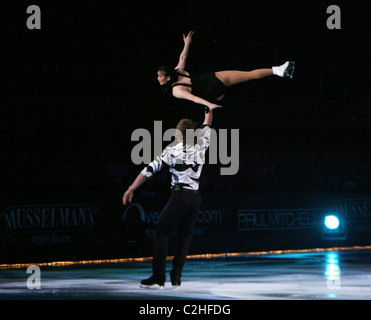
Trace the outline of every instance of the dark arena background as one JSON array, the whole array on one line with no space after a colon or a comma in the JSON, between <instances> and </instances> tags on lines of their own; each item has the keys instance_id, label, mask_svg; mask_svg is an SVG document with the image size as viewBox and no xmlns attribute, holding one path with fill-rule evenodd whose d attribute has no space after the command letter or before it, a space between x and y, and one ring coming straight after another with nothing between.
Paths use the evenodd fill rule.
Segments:
<instances>
[{"instance_id":1,"label":"dark arena background","mask_svg":"<svg viewBox=\"0 0 371 320\"><path fill-rule=\"evenodd\" d=\"M295 60L296 67L293 79L271 77L241 84L230 88L219 109L214 110L214 129L239 129L239 172L230 176L220 175L220 168L229 166L222 163L205 165L201 182L202 204L195 227L184 279L187 291L187 273L191 282L204 277L200 270L222 266L219 276L238 273L232 261L242 264L238 270L254 270L261 256L263 272L274 273L274 269L263 269L282 255L298 254L293 260L319 259L319 265L326 264L330 253L343 263L358 264L361 269L370 263L371 229L371 173L370 22L370 1L268 1L264 0L228 1L46 1L10 1L1 5L1 45L0 64L1 116L0 271L2 275L0 296L9 299L27 297L38 290L12 290L11 283L17 280L25 282L27 265L39 265L42 272L64 272L63 265L87 266L87 272L100 262L101 274L111 269L122 275L114 283L132 288L120 296L119 290L110 298L143 299L138 280L150 275L153 239L160 212L170 196L170 176L165 171L152 178L135 193L133 205L122 205L122 195L144 166L132 163L131 152L139 141L132 141L132 133L140 127L154 133L154 121L162 121L162 132L174 127L181 118L191 118L202 123L203 106L163 95L157 81L157 67L166 64L176 67L183 44L182 34L195 30L186 68L190 73L235 69L250 70L280 65L288 60ZM323 287L318 295L297 293L301 299L371 299L370 273L365 273L362 291L329 293ZM254 299L258 296L244 295L242 289L220 288L210 296L185 291L181 296L164 294L159 298ZM50 290L43 291L39 298L103 297L105 293L97 289L91 297L84 291L64 291L59 286L59 296L53 296ZM41 29L28 30L26 9L33 4L39 6L41 13ZM341 29L329 29L327 7L337 5L341 10ZM282 288L276 283L278 294L261 294L259 298L296 298L280 292Z\"/></svg>"}]
</instances>

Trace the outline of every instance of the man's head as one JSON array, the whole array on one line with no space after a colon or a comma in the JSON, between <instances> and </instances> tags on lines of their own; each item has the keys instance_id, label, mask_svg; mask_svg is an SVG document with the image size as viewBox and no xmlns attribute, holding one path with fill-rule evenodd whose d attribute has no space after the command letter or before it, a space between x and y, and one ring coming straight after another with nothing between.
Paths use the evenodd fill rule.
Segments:
<instances>
[{"instance_id":1,"label":"man's head","mask_svg":"<svg viewBox=\"0 0 371 320\"><path fill-rule=\"evenodd\" d=\"M195 122L191 119L184 119L180 120L176 127L177 131L176 136L179 142L184 142L182 143L186 144L186 135L187 129L196 130L198 127L198 123ZM197 138L195 136L194 142L192 143L196 143Z\"/></svg>"}]
</instances>

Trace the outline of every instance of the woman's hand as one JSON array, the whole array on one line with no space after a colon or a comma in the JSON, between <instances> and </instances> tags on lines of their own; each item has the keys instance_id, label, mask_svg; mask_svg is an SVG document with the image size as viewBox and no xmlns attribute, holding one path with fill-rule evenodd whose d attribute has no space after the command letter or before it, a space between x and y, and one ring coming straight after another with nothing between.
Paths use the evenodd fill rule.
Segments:
<instances>
[{"instance_id":1,"label":"woman's hand","mask_svg":"<svg viewBox=\"0 0 371 320\"><path fill-rule=\"evenodd\" d=\"M215 104L209 104L208 107L211 111L212 110L218 108L222 108L223 106Z\"/></svg>"},{"instance_id":2,"label":"woman's hand","mask_svg":"<svg viewBox=\"0 0 371 320\"><path fill-rule=\"evenodd\" d=\"M223 106L215 104L209 103L206 105L205 106L205 114L206 114L213 110L217 108L222 108Z\"/></svg>"},{"instance_id":3,"label":"woman's hand","mask_svg":"<svg viewBox=\"0 0 371 320\"><path fill-rule=\"evenodd\" d=\"M191 42L192 42L192 37L194 33L194 31L190 31L186 37L184 33L183 35L184 47L180 55L179 61L177 66L174 68L180 70L185 70L186 63Z\"/></svg>"},{"instance_id":4,"label":"woman's hand","mask_svg":"<svg viewBox=\"0 0 371 320\"><path fill-rule=\"evenodd\" d=\"M183 40L185 44L186 45L190 45L192 41L192 37L194 33L194 31L190 31L186 37L184 33L183 36Z\"/></svg>"}]
</instances>

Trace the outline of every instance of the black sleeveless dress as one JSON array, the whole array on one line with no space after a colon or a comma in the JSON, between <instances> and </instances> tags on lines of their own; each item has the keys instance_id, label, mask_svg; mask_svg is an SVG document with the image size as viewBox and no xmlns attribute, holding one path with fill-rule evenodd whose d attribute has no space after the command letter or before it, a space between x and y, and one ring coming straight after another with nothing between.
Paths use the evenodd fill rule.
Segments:
<instances>
[{"instance_id":1,"label":"black sleeveless dress","mask_svg":"<svg viewBox=\"0 0 371 320\"><path fill-rule=\"evenodd\" d=\"M191 87L191 93L194 95L204 99L210 102L215 103L217 98L218 98L225 94L226 88L224 84L221 80L216 77L214 72L206 72L208 73L196 74L190 76L182 74L179 75L190 78L192 84L179 83L173 84L173 87L180 85Z\"/></svg>"}]
</instances>

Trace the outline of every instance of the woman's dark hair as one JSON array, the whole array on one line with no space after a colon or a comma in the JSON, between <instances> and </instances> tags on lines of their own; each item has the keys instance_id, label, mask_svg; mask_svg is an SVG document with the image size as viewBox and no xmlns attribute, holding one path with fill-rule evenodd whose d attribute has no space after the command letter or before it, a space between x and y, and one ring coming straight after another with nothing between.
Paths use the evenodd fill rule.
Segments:
<instances>
[{"instance_id":1,"label":"woman's dark hair","mask_svg":"<svg viewBox=\"0 0 371 320\"><path fill-rule=\"evenodd\" d=\"M176 70L175 69L165 65L159 67L158 70L159 71L163 72L166 77L170 76L170 80L164 85L161 86L162 91L166 93L171 93L172 85L173 83L177 82L178 78L178 74Z\"/></svg>"}]
</instances>

